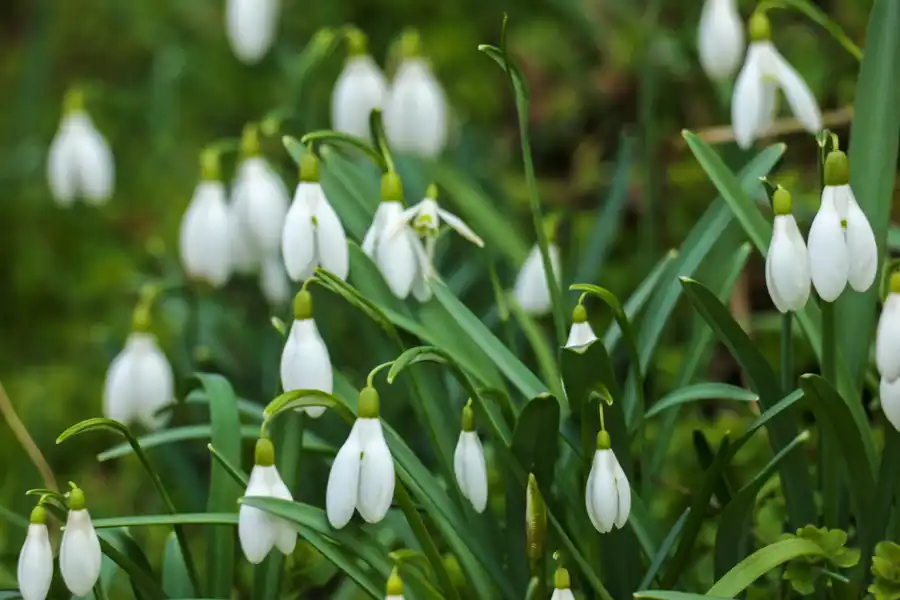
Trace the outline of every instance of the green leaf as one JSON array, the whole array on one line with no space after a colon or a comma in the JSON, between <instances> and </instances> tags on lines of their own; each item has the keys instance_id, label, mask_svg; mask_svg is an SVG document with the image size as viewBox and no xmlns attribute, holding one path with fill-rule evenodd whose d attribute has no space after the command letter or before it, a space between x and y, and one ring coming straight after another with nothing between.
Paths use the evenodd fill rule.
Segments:
<instances>
[{"instance_id":1,"label":"green leaf","mask_svg":"<svg viewBox=\"0 0 900 600\"><path fill-rule=\"evenodd\" d=\"M741 593L760 577L781 564L802 556L821 556L825 554L819 545L811 541L798 538L793 538L774 543L755 552L733 568L713 585L706 594L714 596L732 597Z\"/></svg>"},{"instance_id":2,"label":"green leaf","mask_svg":"<svg viewBox=\"0 0 900 600\"><path fill-rule=\"evenodd\" d=\"M184 558L181 552L176 536L170 534L166 541L163 558L162 569L162 586L166 595L171 598L187 598L194 597L195 593L188 573L184 566Z\"/></svg>"},{"instance_id":3,"label":"green leaf","mask_svg":"<svg viewBox=\"0 0 900 600\"><path fill-rule=\"evenodd\" d=\"M559 367L556 360L556 349L548 340L544 331L534 317L528 314L516 301L511 293L508 299L509 308L523 332L537 360L542 377L551 389L553 395L560 399L562 406L563 414L568 414L568 407L562 387Z\"/></svg>"},{"instance_id":4,"label":"green leaf","mask_svg":"<svg viewBox=\"0 0 900 600\"><path fill-rule=\"evenodd\" d=\"M704 400L726 400L749 403L758 401L759 397L756 393L734 385L722 383L706 382L686 386L672 391L650 407L644 415L644 420L634 424L632 428L632 433L640 429L645 421L673 407Z\"/></svg>"},{"instance_id":5,"label":"green leaf","mask_svg":"<svg viewBox=\"0 0 900 600\"><path fill-rule=\"evenodd\" d=\"M699 594L674 591L652 590L644 590L634 594L634 599L663 600L732 600L732 598L727 598L720 596L703 595Z\"/></svg>"},{"instance_id":6,"label":"green leaf","mask_svg":"<svg viewBox=\"0 0 900 600\"><path fill-rule=\"evenodd\" d=\"M342 401L332 394L317 389L304 389L281 393L264 408L264 413L270 420L283 413L309 407L324 407L335 410L344 421L352 424L356 419L356 415Z\"/></svg>"},{"instance_id":7,"label":"green leaf","mask_svg":"<svg viewBox=\"0 0 900 600\"><path fill-rule=\"evenodd\" d=\"M165 598L163 591L157 582L147 558L132 537L125 532L120 530L98 532L98 536L102 553L119 566L129 577L136 596L143 592L151 598Z\"/></svg>"},{"instance_id":8,"label":"green leaf","mask_svg":"<svg viewBox=\"0 0 900 600\"><path fill-rule=\"evenodd\" d=\"M533 398L524 408L517 419L510 450L527 473L533 473L541 488L548 489L554 479L554 469L559 451L560 406L556 398L547 394Z\"/></svg>"},{"instance_id":9,"label":"green leaf","mask_svg":"<svg viewBox=\"0 0 900 600\"><path fill-rule=\"evenodd\" d=\"M205 512L201 513L188 513L153 515L141 515L93 519L95 529L168 526L187 524L223 525L232 526L236 525L238 520L237 512Z\"/></svg>"},{"instance_id":10,"label":"green leaf","mask_svg":"<svg viewBox=\"0 0 900 600\"><path fill-rule=\"evenodd\" d=\"M193 425L161 430L136 438L143 449L147 449L177 442L197 440L210 441L212 433L212 424L202 424L200 425ZM102 462L122 457L133 453L133 449L127 442L113 447L97 455L97 461ZM259 426L240 426L240 438L245 439L256 439L259 435Z\"/></svg>"},{"instance_id":11,"label":"green leaf","mask_svg":"<svg viewBox=\"0 0 900 600\"><path fill-rule=\"evenodd\" d=\"M875 0L870 13L865 38L865 54L861 64L855 92L852 134L849 147L850 183L858 203L866 214L875 234L881 261L887 256L885 244L892 209L900 139L900 93L900 16L900 4L895 0ZM865 294L846 291L837 302L837 336L840 348L849 369L854 391L858 389L869 361L869 350L876 318L877 285L873 285ZM840 386L841 393L849 395L849 391Z\"/></svg>"},{"instance_id":12,"label":"green leaf","mask_svg":"<svg viewBox=\"0 0 900 600\"><path fill-rule=\"evenodd\" d=\"M661 567L681 533L689 515L691 509L687 507L669 531L652 560L650 565L641 582L638 588L645 588L651 584L656 577Z\"/></svg>"},{"instance_id":13,"label":"green leaf","mask_svg":"<svg viewBox=\"0 0 900 600\"><path fill-rule=\"evenodd\" d=\"M877 482L874 500L873 516L871 521L873 537L880 537L886 531L900 480L900 462L895 458L900 455L900 432L889 426L884 429L884 445L881 455L880 467L877 477ZM872 552L872 545L862 546L862 563L864 570L868 570Z\"/></svg>"}]
</instances>

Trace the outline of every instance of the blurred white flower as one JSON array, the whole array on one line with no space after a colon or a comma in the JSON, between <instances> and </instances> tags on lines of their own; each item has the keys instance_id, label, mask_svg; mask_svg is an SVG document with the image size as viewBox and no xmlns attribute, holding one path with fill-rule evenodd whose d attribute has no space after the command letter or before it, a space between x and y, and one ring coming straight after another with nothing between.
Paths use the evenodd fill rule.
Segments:
<instances>
[{"instance_id":1,"label":"blurred white flower","mask_svg":"<svg viewBox=\"0 0 900 600\"><path fill-rule=\"evenodd\" d=\"M259 281L260 288L269 305L280 306L289 300L291 291L289 280L279 254L275 254L264 259L260 270Z\"/></svg>"},{"instance_id":2,"label":"blurred white flower","mask_svg":"<svg viewBox=\"0 0 900 600\"><path fill-rule=\"evenodd\" d=\"M587 345L598 339L590 324L587 319L587 313L583 304L579 303L573 311L573 320L565 347L568 348L579 348Z\"/></svg>"},{"instance_id":3,"label":"blurred white flower","mask_svg":"<svg viewBox=\"0 0 900 600\"><path fill-rule=\"evenodd\" d=\"M487 470L483 447L477 433L474 428L474 413L469 403L463 410L462 428L454 454L454 470L456 479L464 497L469 500L476 512L481 513L486 509L488 491Z\"/></svg>"},{"instance_id":4,"label":"blurred white flower","mask_svg":"<svg viewBox=\"0 0 900 600\"><path fill-rule=\"evenodd\" d=\"M204 176L198 185L181 223L180 234L180 252L184 271L190 278L205 281L215 287L221 287L229 278L232 266L231 259L232 246L229 210L226 201L225 187L218 179L217 165L212 164L218 159L205 157Z\"/></svg>"},{"instance_id":5,"label":"blurred white flower","mask_svg":"<svg viewBox=\"0 0 900 600\"><path fill-rule=\"evenodd\" d=\"M153 430L163 426L169 420L169 411L158 412L162 408L174 401L174 378L171 366L157 344L155 336L146 332L135 331L129 335L125 347L113 360L108 369L104 386L103 407L104 416L127 425L138 423L148 430Z\"/></svg>"},{"instance_id":6,"label":"blurred white flower","mask_svg":"<svg viewBox=\"0 0 900 600\"><path fill-rule=\"evenodd\" d=\"M23 600L44 600L48 595L53 575L53 553L46 524L46 510L41 506L36 506L32 512L24 544L20 552L18 561L17 578L19 590Z\"/></svg>"},{"instance_id":7,"label":"blurred white flower","mask_svg":"<svg viewBox=\"0 0 900 600\"><path fill-rule=\"evenodd\" d=\"M70 491L68 516L60 547L59 558L60 570L64 581L70 592L77 596L83 596L89 593L99 578L101 565L101 551L98 538L85 504L83 492L76 488Z\"/></svg>"},{"instance_id":8,"label":"blurred white flower","mask_svg":"<svg viewBox=\"0 0 900 600\"><path fill-rule=\"evenodd\" d=\"M333 390L333 372L328 350L318 331L313 317L311 295L306 290L301 290L294 299L294 320L281 356L280 371L283 390L286 392L303 389L314 389L331 394ZM308 407L301 409L314 418L319 418L325 411L325 407Z\"/></svg>"},{"instance_id":9,"label":"blurred white flower","mask_svg":"<svg viewBox=\"0 0 900 600\"><path fill-rule=\"evenodd\" d=\"M700 62L704 70L711 79L724 79L731 76L739 66L744 50L744 25L738 12L736 0L706 0L702 10L698 34L698 45Z\"/></svg>"},{"instance_id":10,"label":"blurred white flower","mask_svg":"<svg viewBox=\"0 0 900 600\"><path fill-rule=\"evenodd\" d=\"M889 380L882 375L880 382L880 400L882 408L886 418L896 430L900 431L900 379Z\"/></svg>"},{"instance_id":11,"label":"blurred white flower","mask_svg":"<svg viewBox=\"0 0 900 600\"><path fill-rule=\"evenodd\" d=\"M554 590L551 596L550 600L576 600L571 590L571 581L568 571L564 568L558 568L554 575Z\"/></svg>"},{"instance_id":12,"label":"blurred white flower","mask_svg":"<svg viewBox=\"0 0 900 600\"><path fill-rule=\"evenodd\" d=\"M47 167L47 175L50 188L55 200L62 206L70 206L78 196L88 203L96 205L105 203L113 194L115 170L113 155L105 139L95 127L90 117L83 109L83 99L78 91L69 91L64 102L64 114L58 130L50 146Z\"/></svg>"},{"instance_id":13,"label":"blurred white flower","mask_svg":"<svg viewBox=\"0 0 900 600\"><path fill-rule=\"evenodd\" d=\"M587 511L591 522L598 532L607 533L614 528L622 528L628 520L631 504L631 492L626 476L610 446L608 433L601 431L598 435L597 447L586 487L585 499Z\"/></svg>"},{"instance_id":14,"label":"blurred white flower","mask_svg":"<svg viewBox=\"0 0 900 600\"><path fill-rule=\"evenodd\" d=\"M539 245L535 244L526 259L517 276L514 289L514 297L518 304L529 314L536 316L541 316L549 313L552 308L552 300L547 282ZM554 243L550 243L548 250L553 271L558 283L561 279L560 259L558 247Z\"/></svg>"},{"instance_id":15,"label":"blurred white flower","mask_svg":"<svg viewBox=\"0 0 900 600\"><path fill-rule=\"evenodd\" d=\"M732 103L732 124L736 140L741 148L749 148L754 140L766 133L774 121L777 102L777 91L780 87L793 114L806 130L815 135L822 130L822 117L817 101L806 83L792 66L782 57L769 38L769 26L767 18L757 12L751 17L750 26L751 40L743 68L738 76L733 92Z\"/></svg>"},{"instance_id":16,"label":"blurred white flower","mask_svg":"<svg viewBox=\"0 0 900 600\"><path fill-rule=\"evenodd\" d=\"M878 251L873 231L865 214L858 204L849 184L849 169L844 152L836 151L828 154L825 167L825 186L822 193L821 204L811 226L808 238L809 260L812 282L821 298L831 303L838 298L848 282L854 290L862 292L867 290L875 280L878 262Z\"/></svg>"},{"instance_id":17,"label":"blurred white flower","mask_svg":"<svg viewBox=\"0 0 900 600\"><path fill-rule=\"evenodd\" d=\"M233 270L237 273L247 275L255 273L259 270L264 259L255 245L251 234L243 216L246 212L246 205L247 195L236 197L232 194L232 199L228 206L229 239L230 243L229 250Z\"/></svg>"},{"instance_id":18,"label":"blurred white flower","mask_svg":"<svg viewBox=\"0 0 900 600\"><path fill-rule=\"evenodd\" d=\"M242 226L239 230L244 236L245 243L249 242L260 256L269 256L278 252L281 248L282 234L288 209L289 201L287 189L281 179L262 156L251 156L240 163L232 192L232 205Z\"/></svg>"},{"instance_id":19,"label":"blurred white flower","mask_svg":"<svg viewBox=\"0 0 900 600\"><path fill-rule=\"evenodd\" d=\"M332 129L366 140L371 140L369 118L372 110L383 108L387 91L387 80L379 67L367 52L365 35L358 31L354 31L348 37L350 46L348 58L343 69L336 82L331 101L331 113Z\"/></svg>"},{"instance_id":20,"label":"blurred white flower","mask_svg":"<svg viewBox=\"0 0 900 600\"><path fill-rule=\"evenodd\" d=\"M227 0L226 7L226 33L233 52L240 61L246 64L252 64L258 62L270 48L276 35L280 11L280 0Z\"/></svg>"},{"instance_id":21,"label":"blurred white flower","mask_svg":"<svg viewBox=\"0 0 900 600\"><path fill-rule=\"evenodd\" d=\"M286 519L271 515L259 509L242 504L239 511L238 532L242 550L249 563L258 564L262 562L274 546L287 555L293 552L297 538L297 532ZM269 439L262 438L257 441L255 461L244 496L249 497L268 497L291 501L293 497L283 481L274 463L274 447Z\"/></svg>"},{"instance_id":22,"label":"blurred white flower","mask_svg":"<svg viewBox=\"0 0 900 600\"><path fill-rule=\"evenodd\" d=\"M879 320L876 337L876 365L882 378L892 381L900 380L900 271L891 275L889 286L889 292L885 300Z\"/></svg>"},{"instance_id":23,"label":"blurred white flower","mask_svg":"<svg viewBox=\"0 0 900 600\"><path fill-rule=\"evenodd\" d=\"M780 187L775 192L773 200L774 212L773 234L766 257L766 282L770 297L778 310L783 313L802 310L808 300L810 289L810 268L807 248L791 211L791 200L788 192Z\"/></svg>"}]
</instances>

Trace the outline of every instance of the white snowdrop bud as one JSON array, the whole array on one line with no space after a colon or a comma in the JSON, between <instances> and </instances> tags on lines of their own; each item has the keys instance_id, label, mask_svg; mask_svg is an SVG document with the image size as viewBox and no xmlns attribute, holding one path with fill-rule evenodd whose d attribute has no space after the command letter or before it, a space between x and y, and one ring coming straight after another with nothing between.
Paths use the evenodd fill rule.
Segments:
<instances>
[{"instance_id":1,"label":"white snowdrop bud","mask_svg":"<svg viewBox=\"0 0 900 600\"><path fill-rule=\"evenodd\" d=\"M48 184L55 199L60 206L70 206L78 196L91 204L97 205L105 203L113 194L115 172L113 155L106 141L84 109L83 96L79 90L69 90L64 101L64 112L60 126L50 146L47 167Z\"/></svg>"},{"instance_id":2,"label":"white snowdrop bud","mask_svg":"<svg viewBox=\"0 0 900 600\"><path fill-rule=\"evenodd\" d=\"M302 389L314 389L331 394L333 390L333 372L328 350L317 329L313 316L311 294L305 290L301 290L294 299L294 318L281 358L280 371L283 390L287 392ZM314 418L320 417L325 411L325 407L308 407L301 409Z\"/></svg>"},{"instance_id":3,"label":"white snowdrop bud","mask_svg":"<svg viewBox=\"0 0 900 600\"><path fill-rule=\"evenodd\" d=\"M348 34L349 54L346 64L336 82L331 101L331 117L333 129L366 140L371 140L369 125L369 118L372 111L383 107L387 90L387 81L381 70L367 51L367 40L363 33L357 30Z\"/></svg>"},{"instance_id":4,"label":"white snowdrop bud","mask_svg":"<svg viewBox=\"0 0 900 600\"><path fill-rule=\"evenodd\" d=\"M84 494L79 488L75 487L69 492L69 511L60 547L59 560L60 570L64 581L70 592L77 596L83 596L89 593L99 578L102 558L99 540L86 507Z\"/></svg>"},{"instance_id":5,"label":"white snowdrop bud","mask_svg":"<svg viewBox=\"0 0 900 600\"><path fill-rule=\"evenodd\" d=\"M900 379L889 380L882 375L880 383L880 398L882 409L887 419L896 430L900 431Z\"/></svg>"},{"instance_id":6,"label":"white snowdrop bud","mask_svg":"<svg viewBox=\"0 0 900 600\"><path fill-rule=\"evenodd\" d=\"M895 272L890 277L888 294L884 302L877 329L876 340L876 365L882 378L892 381L900 379L900 272Z\"/></svg>"},{"instance_id":7,"label":"white snowdrop bud","mask_svg":"<svg viewBox=\"0 0 900 600\"><path fill-rule=\"evenodd\" d=\"M170 364L157 344L155 336L145 331L134 331L128 337L125 347L112 361L107 371L103 399L103 412L104 416L127 425L138 423L148 430L159 429L169 420L169 411L158 412L164 407L172 403L174 399L174 375Z\"/></svg>"},{"instance_id":8,"label":"white snowdrop bud","mask_svg":"<svg viewBox=\"0 0 900 600\"><path fill-rule=\"evenodd\" d=\"M771 298L777 309L783 313L802 310L808 300L810 288L810 269L807 248L791 211L792 207L790 194L783 188L779 186L773 196L774 221L772 238L766 257L766 284Z\"/></svg>"},{"instance_id":9,"label":"white snowdrop bud","mask_svg":"<svg viewBox=\"0 0 900 600\"><path fill-rule=\"evenodd\" d=\"M378 523L384 518L392 502L395 483L395 473L392 456L385 440L379 418L378 395L374 388L366 387L359 393L358 416L346 441L336 455L329 476L326 492L326 514L331 525L339 529L348 524L355 509L367 523Z\"/></svg>"},{"instance_id":10,"label":"white snowdrop bud","mask_svg":"<svg viewBox=\"0 0 900 600\"><path fill-rule=\"evenodd\" d=\"M19 555L17 575L19 590L23 600L44 600L48 595L52 580L53 572L53 554L46 523L46 510L38 504L32 511L25 541Z\"/></svg>"},{"instance_id":11,"label":"white snowdrop bud","mask_svg":"<svg viewBox=\"0 0 900 600\"><path fill-rule=\"evenodd\" d=\"M597 436L597 445L586 487L585 499L587 511L591 522L598 532L607 533L614 528L622 528L628 520L631 504L631 494L630 487L624 472L611 448L609 434L602 429Z\"/></svg>"},{"instance_id":12,"label":"white snowdrop bud","mask_svg":"<svg viewBox=\"0 0 900 600\"><path fill-rule=\"evenodd\" d=\"M878 251L873 231L865 214L859 206L849 184L849 167L846 155L840 151L833 151L826 157L824 184L820 208L813 221L808 238L809 262L812 282L821 299L830 302L835 301L843 291L847 283L856 291L866 291L875 280L878 260Z\"/></svg>"},{"instance_id":13,"label":"white snowdrop bud","mask_svg":"<svg viewBox=\"0 0 900 600\"><path fill-rule=\"evenodd\" d=\"M229 278L232 266L231 259L230 218L226 198L225 187L219 179L218 158L213 150L206 150L201 157L202 178L182 219L179 238L181 259L186 274L193 279L204 281L215 287L221 287Z\"/></svg>"},{"instance_id":14,"label":"white snowdrop bud","mask_svg":"<svg viewBox=\"0 0 900 600\"><path fill-rule=\"evenodd\" d=\"M550 600L576 600L571 590L571 582L569 573L565 568L559 567L554 574L554 590Z\"/></svg>"},{"instance_id":15,"label":"white snowdrop bud","mask_svg":"<svg viewBox=\"0 0 900 600\"><path fill-rule=\"evenodd\" d=\"M567 341L565 347L568 348L577 348L585 346L593 342L598 339L587 319L587 311L580 302L573 310L573 314L572 323Z\"/></svg>"},{"instance_id":16,"label":"white snowdrop bud","mask_svg":"<svg viewBox=\"0 0 900 600\"><path fill-rule=\"evenodd\" d=\"M552 308L552 302L539 246L535 244L523 264L517 276L514 289L514 297L518 304L529 314L536 316L541 316L549 313ZM558 282L561 278L560 258L558 247L551 242L548 249L552 268Z\"/></svg>"},{"instance_id":17,"label":"white snowdrop bud","mask_svg":"<svg viewBox=\"0 0 900 600\"><path fill-rule=\"evenodd\" d=\"M751 18L749 23L750 43L745 61L736 81L732 98L732 124L737 144L744 149L749 148L755 140L766 133L774 121L777 104L776 92L780 87L793 114L809 133L818 134L822 128L822 116L815 97L804 80L776 49L770 38L770 28L767 16L757 11Z\"/></svg>"},{"instance_id":18,"label":"white snowdrop bud","mask_svg":"<svg viewBox=\"0 0 900 600\"><path fill-rule=\"evenodd\" d=\"M473 409L470 402L463 408L462 428L454 455L454 471L457 482L464 497L469 500L476 512L481 513L486 509L488 492L487 470L483 447L475 429Z\"/></svg>"},{"instance_id":19,"label":"white snowdrop bud","mask_svg":"<svg viewBox=\"0 0 900 600\"><path fill-rule=\"evenodd\" d=\"M698 34L698 48L701 65L708 76L714 80L729 78L738 67L744 51L744 25L740 17L735 0L706 0L702 10Z\"/></svg>"},{"instance_id":20,"label":"white snowdrop bud","mask_svg":"<svg viewBox=\"0 0 900 600\"><path fill-rule=\"evenodd\" d=\"M277 547L283 554L292 554L296 543L297 532L288 521L256 508L242 504L239 513L238 527L239 539L243 553L250 563L257 564L263 561L273 547ZM283 481L275 465L275 452L273 443L264 437L257 441L255 452L255 464L251 472L247 488L244 497L266 497L292 501L293 497Z\"/></svg>"},{"instance_id":21,"label":"white snowdrop bud","mask_svg":"<svg viewBox=\"0 0 900 600\"><path fill-rule=\"evenodd\" d=\"M280 0L227 0L226 11L226 33L233 52L240 61L246 64L252 64L258 62L270 48L275 38L280 12Z\"/></svg>"}]
</instances>

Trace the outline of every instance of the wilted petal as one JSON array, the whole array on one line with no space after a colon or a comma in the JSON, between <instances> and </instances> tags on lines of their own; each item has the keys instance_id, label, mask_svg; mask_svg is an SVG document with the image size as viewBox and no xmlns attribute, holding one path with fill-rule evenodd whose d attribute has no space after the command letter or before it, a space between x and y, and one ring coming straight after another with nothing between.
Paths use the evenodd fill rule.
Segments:
<instances>
[{"instance_id":1,"label":"wilted petal","mask_svg":"<svg viewBox=\"0 0 900 600\"><path fill-rule=\"evenodd\" d=\"M823 190L821 206L812 223L808 237L809 266L812 282L821 298L831 303L838 298L846 285L849 268L849 256L840 217L835 208L833 195L835 190L829 185Z\"/></svg>"},{"instance_id":2,"label":"wilted petal","mask_svg":"<svg viewBox=\"0 0 900 600\"><path fill-rule=\"evenodd\" d=\"M311 212L309 208L311 196L316 194L318 185L313 183L301 182L297 187L293 202L286 216L282 241L282 255L288 274L292 280L297 281L305 280L313 274L315 267L315 235Z\"/></svg>"},{"instance_id":3,"label":"wilted petal","mask_svg":"<svg viewBox=\"0 0 900 600\"><path fill-rule=\"evenodd\" d=\"M89 593L99 578L101 563L101 551L98 539L87 510L69 510L68 516L60 547L59 560L60 570L64 581L68 589L77 596L83 596Z\"/></svg>"},{"instance_id":4,"label":"wilted petal","mask_svg":"<svg viewBox=\"0 0 900 600\"><path fill-rule=\"evenodd\" d=\"M359 490L356 507L363 519L370 523L380 522L386 514L392 502L395 483L395 474L392 456L384 439L380 422L377 418L371 419L357 419L357 423L360 428L360 439L364 441L359 478Z\"/></svg>"},{"instance_id":5,"label":"wilted petal","mask_svg":"<svg viewBox=\"0 0 900 600\"><path fill-rule=\"evenodd\" d=\"M326 492L326 512L330 524L337 529L344 527L350 521L357 503L359 492L360 470L361 462L360 455L362 451L359 436L360 419L357 419L346 441L335 457L329 476Z\"/></svg>"},{"instance_id":6,"label":"wilted petal","mask_svg":"<svg viewBox=\"0 0 900 600\"><path fill-rule=\"evenodd\" d=\"M23 600L44 600L48 595L53 575L53 554L46 525L42 524L32 523L28 526L27 535L19 556L17 575L19 590Z\"/></svg>"},{"instance_id":7,"label":"wilted petal","mask_svg":"<svg viewBox=\"0 0 900 600\"><path fill-rule=\"evenodd\" d=\"M387 94L387 82L379 67L369 54L349 57L343 70L339 76L332 95L331 107L332 125L333 129L370 141L369 116L373 109L382 108Z\"/></svg>"}]
</instances>

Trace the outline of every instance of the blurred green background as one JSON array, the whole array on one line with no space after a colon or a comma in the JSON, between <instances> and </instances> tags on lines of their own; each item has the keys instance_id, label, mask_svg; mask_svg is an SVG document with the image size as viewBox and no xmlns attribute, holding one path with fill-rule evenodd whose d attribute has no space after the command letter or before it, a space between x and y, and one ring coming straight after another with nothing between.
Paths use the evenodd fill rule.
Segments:
<instances>
[{"instance_id":1,"label":"blurred green background","mask_svg":"<svg viewBox=\"0 0 900 600\"><path fill-rule=\"evenodd\" d=\"M511 14L509 47L519 58L531 87L533 149L545 211L558 212L567 283L573 280L582 246L600 212L617 197L604 253L587 278L626 297L665 251L677 245L716 193L683 143L679 132L686 127L718 141L730 165L738 167L748 158L728 140L729 86L711 84L698 65L694 40L702 2L691 0L557 0L408 2L403 0L283 1L277 43L259 65L245 66L233 56L226 40L222 0L7 0L0 4L0 338L0 378L17 411L61 482L76 478L92 502L92 512L105 516L161 510L135 460L98 464L92 456L118 440L98 435L55 446L55 436L76 421L100 414L104 370L125 341L139 285L147 281L178 283L177 228L198 178L197 157L201 147L222 138L237 138L243 125L278 110L291 116L264 146L291 188L297 180L279 137L328 127L328 98L343 61L342 47L304 82L298 76L297 57L317 29L353 23L367 32L374 57L392 74L391 48L404 28L416 27L456 113L457 129L445 160L516 227L522 249L533 242L513 104L504 76L476 45L497 42L503 13ZM234 279L219 295L170 293L160 303L154 327L176 371L180 396L196 385L188 379L194 370L218 370L229 376L241 396L263 403L275 392L280 340L267 321L271 313L288 319L286 307L267 308L253 279ZM116 193L107 207L60 209L51 199L44 176L46 153L59 121L62 95L73 83L85 86L89 112L112 146L116 161ZM826 124L845 138L857 64L821 29L798 15L779 10L772 15L775 43L810 83L826 114ZM381 359L376 330L349 307L332 303L321 325L336 364L358 380ZM157 449L153 456L185 510L202 510L208 458L202 443ZM817 206L814 140L802 131L784 137L789 149L775 178L791 189L806 224ZM30 507L23 491L43 484L9 429L0 422L0 505L25 515ZM731 303L763 345L776 346L770 303L762 281L762 260L754 255ZM466 271L473 250L454 240L440 270L475 311L491 319L492 292L482 263ZM672 385L692 319L674 322L651 377L660 391ZM693 452L673 452L670 503L657 508L662 516L674 515L697 474ZM817 2L862 46L870 0ZM0 521L0 587L14 584L14 566L21 540ZM714 421L724 431L732 414L686 411L673 446L689 449L697 420ZM727 355L713 352L708 379L740 381ZM205 421L205 414L178 409L175 423ZM517 265L500 262L503 285L511 287ZM522 359L532 366L535 360L519 332ZM428 181L418 181L407 190L414 197ZM754 3L741 1L741 14L748 17ZM808 351L800 348L798 369L806 363ZM191 317L199 304L203 320Z\"/></svg>"}]
</instances>

